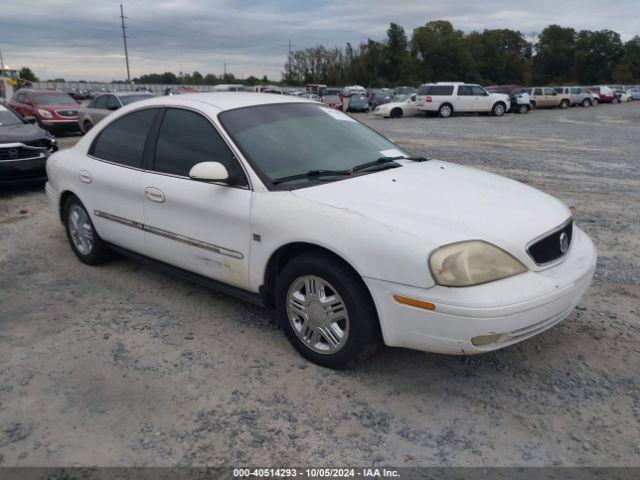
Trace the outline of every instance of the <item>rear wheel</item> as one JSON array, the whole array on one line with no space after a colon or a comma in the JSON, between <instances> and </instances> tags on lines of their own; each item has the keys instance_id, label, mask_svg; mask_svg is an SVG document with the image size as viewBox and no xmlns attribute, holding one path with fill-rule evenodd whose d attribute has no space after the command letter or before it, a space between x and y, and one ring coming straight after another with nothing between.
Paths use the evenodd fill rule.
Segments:
<instances>
[{"instance_id":1,"label":"rear wheel","mask_svg":"<svg viewBox=\"0 0 640 480\"><path fill-rule=\"evenodd\" d=\"M593 106L595 106L599 104L599 99L598 99L594 97L593 99L592 97L591 104Z\"/></svg>"},{"instance_id":2,"label":"rear wheel","mask_svg":"<svg viewBox=\"0 0 640 480\"><path fill-rule=\"evenodd\" d=\"M453 112L453 108L450 104L446 103L442 105L441 105L439 109L438 110L438 115L442 118L447 118L451 116Z\"/></svg>"},{"instance_id":3,"label":"rear wheel","mask_svg":"<svg viewBox=\"0 0 640 480\"><path fill-rule=\"evenodd\" d=\"M499 117L504 115L506 108L505 104L499 102L495 104L494 105L492 109L492 114L495 116Z\"/></svg>"},{"instance_id":4,"label":"rear wheel","mask_svg":"<svg viewBox=\"0 0 640 480\"><path fill-rule=\"evenodd\" d=\"M402 117L403 113L401 109L399 108L393 108L390 113L390 118L398 118Z\"/></svg>"},{"instance_id":5,"label":"rear wheel","mask_svg":"<svg viewBox=\"0 0 640 480\"><path fill-rule=\"evenodd\" d=\"M304 254L290 261L278 277L276 291L276 308L278 320L290 342L302 356L319 365L339 369L350 367L369 357L376 351L380 341L377 315L371 298L361 278L346 265L326 254Z\"/></svg>"},{"instance_id":6,"label":"rear wheel","mask_svg":"<svg viewBox=\"0 0 640 480\"><path fill-rule=\"evenodd\" d=\"M73 251L80 261L89 265L98 265L107 262L113 258L113 254L99 236L96 231L92 223L89 215L82 203L76 196L72 195L65 200L63 208L63 221L69 242Z\"/></svg>"},{"instance_id":7,"label":"rear wheel","mask_svg":"<svg viewBox=\"0 0 640 480\"><path fill-rule=\"evenodd\" d=\"M560 104L560 108L563 109L567 109L570 105L569 101L567 100L562 100Z\"/></svg>"}]
</instances>

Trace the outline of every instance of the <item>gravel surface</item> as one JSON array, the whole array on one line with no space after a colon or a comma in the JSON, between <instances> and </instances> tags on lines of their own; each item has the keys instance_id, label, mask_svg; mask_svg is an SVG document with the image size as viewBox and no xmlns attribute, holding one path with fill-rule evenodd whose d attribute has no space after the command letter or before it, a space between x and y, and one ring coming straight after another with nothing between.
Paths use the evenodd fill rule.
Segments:
<instances>
[{"instance_id":1,"label":"gravel surface","mask_svg":"<svg viewBox=\"0 0 640 480\"><path fill-rule=\"evenodd\" d=\"M579 225L594 239L600 255L594 283L576 310L560 325L528 341L497 352L474 357L454 357L387 348L366 365L354 371L335 372L312 365L297 355L266 311L124 259L95 269L77 262L67 243L61 223L48 209L42 186L0 192L0 465L346 465L640 465L640 217L640 102L626 105L537 112L500 118L469 116L448 119L412 118L385 120L362 114L359 118L413 152L500 173L547 191L569 204ZM78 137L60 140L67 147Z\"/></svg>"}]
</instances>

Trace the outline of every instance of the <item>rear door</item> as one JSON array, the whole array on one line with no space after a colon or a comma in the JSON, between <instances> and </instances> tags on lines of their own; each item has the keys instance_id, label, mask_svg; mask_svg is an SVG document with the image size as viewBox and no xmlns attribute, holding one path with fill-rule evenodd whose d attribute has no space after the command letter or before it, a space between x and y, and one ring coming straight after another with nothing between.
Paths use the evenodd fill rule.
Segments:
<instances>
[{"instance_id":1,"label":"rear door","mask_svg":"<svg viewBox=\"0 0 640 480\"><path fill-rule=\"evenodd\" d=\"M89 212L96 228L103 240L137 253L144 253L144 236L142 228L144 219L143 204L143 196L141 187L143 159L147 146L148 135L156 118L162 111L157 108L148 108L132 112L117 119L105 127L96 137L90 149L85 162L78 174L80 180L77 194Z\"/></svg>"},{"instance_id":2,"label":"rear door","mask_svg":"<svg viewBox=\"0 0 640 480\"><path fill-rule=\"evenodd\" d=\"M474 109L474 100L473 93L471 85L459 85L457 88L456 103L454 106L454 110L466 112L473 111Z\"/></svg>"},{"instance_id":3,"label":"rear door","mask_svg":"<svg viewBox=\"0 0 640 480\"><path fill-rule=\"evenodd\" d=\"M244 172L227 143L218 132L212 121L200 112L178 108L167 108L157 134L152 165L143 175L143 180L146 254L151 257L189 271L242 288L248 288L248 267L250 240L250 208L252 195ZM196 163L216 161L224 164L234 181L232 185L213 183L194 180L189 177L189 172Z\"/></svg>"},{"instance_id":4,"label":"rear door","mask_svg":"<svg viewBox=\"0 0 640 480\"><path fill-rule=\"evenodd\" d=\"M86 116L93 125L95 125L108 113L107 108L108 95L100 95L94 99L86 110Z\"/></svg>"}]
</instances>

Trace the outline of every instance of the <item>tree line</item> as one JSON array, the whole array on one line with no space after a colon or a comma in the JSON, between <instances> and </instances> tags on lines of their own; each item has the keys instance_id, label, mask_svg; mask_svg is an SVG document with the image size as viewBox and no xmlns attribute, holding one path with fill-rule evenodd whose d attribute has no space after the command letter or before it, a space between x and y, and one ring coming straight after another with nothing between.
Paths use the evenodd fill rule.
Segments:
<instances>
[{"instance_id":1,"label":"tree line","mask_svg":"<svg viewBox=\"0 0 640 480\"><path fill-rule=\"evenodd\" d=\"M538 34L525 35L518 31L507 29L489 29L479 32L466 33L457 29L448 21L436 20L414 29L410 39L401 25L392 22L383 41L369 39L355 47L348 43L344 48L318 46L294 51L284 64L283 80L285 84L300 85L311 83L322 83L330 85L344 85L355 84L375 87L399 85L413 85L434 81L465 81L483 84L561 84L640 83L640 35L624 43L619 34L610 30L591 31L553 25L548 26Z\"/></svg>"}]
</instances>

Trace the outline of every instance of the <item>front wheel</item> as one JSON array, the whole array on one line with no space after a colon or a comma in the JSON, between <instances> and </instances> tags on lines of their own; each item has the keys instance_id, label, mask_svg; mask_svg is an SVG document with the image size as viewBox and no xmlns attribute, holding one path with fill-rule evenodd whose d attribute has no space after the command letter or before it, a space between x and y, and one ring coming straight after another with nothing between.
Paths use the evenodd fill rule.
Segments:
<instances>
[{"instance_id":1,"label":"front wheel","mask_svg":"<svg viewBox=\"0 0 640 480\"><path fill-rule=\"evenodd\" d=\"M390 114L390 118L398 118L402 117L403 113L401 109L399 108L395 108L391 110Z\"/></svg>"},{"instance_id":2,"label":"front wheel","mask_svg":"<svg viewBox=\"0 0 640 480\"><path fill-rule=\"evenodd\" d=\"M506 108L504 104L502 103L497 103L493 106L492 110L492 114L495 116L499 117L504 115Z\"/></svg>"},{"instance_id":3,"label":"front wheel","mask_svg":"<svg viewBox=\"0 0 640 480\"><path fill-rule=\"evenodd\" d=\"M292 260L286 265L278 278L276 290L276 308L278 320L290 342L302 356L319 365L336 369L348 368L369 357L376 351L380 341L377 315L371 298L361 278L346 265L325 254L306 254Z\"/></svg>"},{"instance_id":4,"label":"front wheel","mask_svg":"<svg viewBox=\"0 0 640 480\"><path fill-rule=\"evenodd\" d=\"M569 101L566 100L562 100L560 104L560 108L563 109L567 109L569 106Z\"/></svg>"},{"instance_id":5,"label":"front wheel","mask_svg":"<svg viewBox=\"0 0 640 480\"><path fill-rule=\"evenodd\" d=\"M617 104L619 103L619 99L616 97L615 96L612 100L612 104Z\"/></svg>"},{"instance_id":6,"label":"front wheel","mask_svg":"<svg viewBox=\"0 0 640 480\"><path fill-rule=\"evenodd\" d=\"M99 236L96 231L92 223L89 215L81 201L76 196L72 195L66 199L63 208L63 221L69 242L74 253L78 258L82 262L89 265L98 265L110 260L113 258L113 254Z\"/></svg>"},{"instance_id":7,"label":"front wheel","mask_svg":"<svg viewBox=\"0 0 640 480\"><path fill-rule=\"evenodd\" d=\"M589 99L585 98L582 102L582 105L583 107L587 107L591 106L591 101L590 103Z\"/></svg>"},{"instance_id":8,"label":"front wheel","mask_svg":"<svg viewBox=\"0 0 640 480\"><path fill-rule=\"evenodd\" d=\"M593 98L591 101L591 105L593 106L597 106L599 104L599 100L597 98Z\"/></svg>"},{"instance_id":9,"label":"front wheel","mask_svg":"<svg viewBox=\"0 0 640 480\"><path fill-rule=\"evenodd\" d=\"M525 104L520 104L518 108L518 111L520 114L524 114L528 113L529 109L529 107Z\"/></svg>"}]
</instances>

